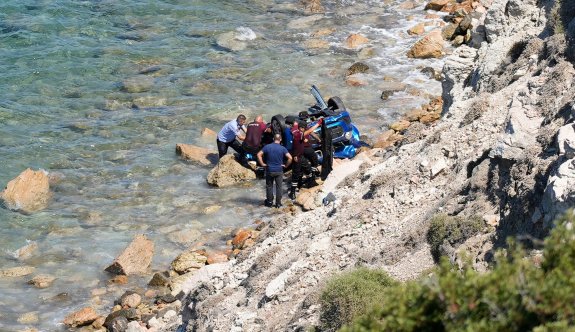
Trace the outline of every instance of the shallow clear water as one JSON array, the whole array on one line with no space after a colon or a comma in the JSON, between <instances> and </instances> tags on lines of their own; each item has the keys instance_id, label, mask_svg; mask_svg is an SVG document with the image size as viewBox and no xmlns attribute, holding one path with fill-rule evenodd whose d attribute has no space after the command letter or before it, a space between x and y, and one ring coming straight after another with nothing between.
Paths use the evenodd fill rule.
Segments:
<instances>
[{"instance_id":1,"label":"shallow clear water","mask_svg":"<svg viewBox=\"0 0 575 332\"><path fill-rule=\"evenodd\" d=\"M398 11L396 2L358 1L323 1L328 13L312 24L298 26L294 21L303 17L293 2L160 0L5 0L0 3L0 182L3 186L26 168L45 169L59 180L51 187L55 194L48 208L30 216L0 208L0 269L28 265L37 268L32 276L0 279L0 330L19 330L27 326L49 331L63 329L60 323L65 315L76 309L90 304L103 313L108 312L112 301L128 287L147 283L147 278L131 278L129 286L111 288L100 299L90 296L93 289L105 287L110 276L102 271L136 234L144 233L155 241L156 249L152 269L163 270L185 246L170 241L169 234L184 229L199 229L207 243L222 243L221 234L234 227L249 225L256 219L272 216L259 205L264 195L261 181L229 189L212 189L204 182L208 170L179 160L174 152L176 142L215 148L215 143L199 135L204 126L217 131L226 121L244 112L249 118L262 113L267 120L277 113L297 113L314 103L308 87L315 83L326 97L340 95L361 131L372 137L403 112L426 102L425 98L412 93L402 93L382 102L378 86L385 78L402 82L433 95L441 93L439 83L430 81L418 71L424 66L442 67L437 61L407 59L404 54L415 38L407 37L404 30L423 18L422 5L413 11ZM365 34L371 41L374 55L361 60L370 66L366 87L349 87L344 80L345 70L360 58L357 51L346 49L342 43L351 32ZM245 49L231 52L215 43L219 35L241 28L257 38L245 40ZM336 32L320 38L330 43L329 49L306 49L303 42L319 28L334 28ZM58 278L50 288L40 290L25 284L33 275L46 273ZM39 247L29 259L17 260L13 252L31 241ZM146 91L130 93L122 90L122 82L135 79L147 83ZM37 312L38 322L17 322L21 314ZM211 205L223 206L217 213L205 215L204 208ZM56 296L64 291L69 296Z\"/></svg>"}]
</instances>

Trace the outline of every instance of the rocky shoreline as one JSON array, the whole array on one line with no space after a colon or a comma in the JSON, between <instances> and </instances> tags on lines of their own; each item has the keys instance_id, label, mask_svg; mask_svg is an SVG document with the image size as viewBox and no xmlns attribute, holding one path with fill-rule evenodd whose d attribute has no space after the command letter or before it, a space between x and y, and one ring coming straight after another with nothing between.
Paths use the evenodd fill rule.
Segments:
<instances>
[{"instance_id":1,"label":"rocky shoreline","mask_svg":"<svg viewBox=\"0 0 575 332\"><path fill-rule=\"evenodd\" d=\"M497 0L490 4L481 25L487 41L473 47L461 45L447 58L443 71L443 104L441 108L441 120L428 127L411 124L386 135L403 135L402 140L391 148L373 148L341 168L347 171L312 196L318 201L331 191L337 199L331 206L316 205L312 211L277 218L264 227L254 246L240 253L229 262L205 267L185 283L180 294L183 305L181 318L188 330L244 331L301 330L321 326L318 299L322 284L333 274L359 265L382 268L399 280L413 279L436 264L425 239L430 218L438 213L481 218L485 223L482 231L460 243L445 242L440 249L455 262L471 257L474 268L481 271L487 270L495 248L502 246L507 236L543 236L553 219L574 203L571 197L573 172L572 136L573 102L575 95L573 64L565 59L566 50L573 46L566 35L553 33L552 22L547 20L546 9L553 7L553 2L539 4L535 1ZM167 331L176 331L175 325L162 327Z\"/></svg>"}]
</instances>

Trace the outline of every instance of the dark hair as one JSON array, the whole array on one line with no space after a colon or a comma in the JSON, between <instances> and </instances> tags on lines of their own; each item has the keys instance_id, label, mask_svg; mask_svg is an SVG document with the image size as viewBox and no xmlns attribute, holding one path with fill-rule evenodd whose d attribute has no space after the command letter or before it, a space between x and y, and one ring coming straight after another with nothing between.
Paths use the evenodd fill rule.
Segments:
<instances>
[{"instance_id":1,"label":"dark hair","mask_svg":"<svg viewBox=\"0 0 575 332\"><path fill-rule=\"evenodd\" d=\"M237 118L238 123L240 121L244 121L246 120L246 116L242 114L240 114Z\"/></svg>"}]
</instances>

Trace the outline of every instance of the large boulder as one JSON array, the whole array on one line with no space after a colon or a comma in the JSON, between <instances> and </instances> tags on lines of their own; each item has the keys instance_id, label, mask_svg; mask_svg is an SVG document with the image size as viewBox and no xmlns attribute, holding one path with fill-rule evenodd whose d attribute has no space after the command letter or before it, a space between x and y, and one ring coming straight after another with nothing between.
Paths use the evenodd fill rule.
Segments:
<instances>
[{"instance_id":1,"label":"large boulder","mask_svg":"<svg viewBox=\"0 0 575 332\"><path fill-rule=\"evenodd\" d=\"M575 176L575 159L569 159L561 164L557 170L549 177L542 201L541 208L544 215L544 221L546 226L551 226L552 221L559 215L563 214L567 210L575 205Z\"/></svg>"},{"instance_id":2,"label":"large boulder","mask_svg":"<svg viewBox=\"0 0 575 332\"><path fill-rule=\"evenodd\" d=\"M48 204L51 194L49 186L49 179L46 171L42 170L34 171L28 168L17 177L9 182L4 190L0 195L4 203L7 208L25 213L30 213L44 209Z\"/></svg>"},{"instance_id":3,"label":"large boulder","mask_svg":"<svg viewBox=\"0 0 575 332\"><path fill-rule=\"evenodd\" d=\"M212 165L217 163L218 158L218 154L214 151L209 149L187 144L176 144L176 154L181 156L183 159L191 161L206 166Z\"/></svg>"},{"instance_id":4,"label":"large boulder","mask_svg":"<svg viewBox=\"0 0 575 332\"><path fill-rule=\"evenodd\" d=\"M144 235L136 235L134 239L114 261L114 262L104 270L114 274L126 275L137 274L141 274L145 273L151 264L152 258L154 251L154 243Z\"/></svg>"},{"instance_id":5,"label":"large boulder","mask_svg":"<svg viewBox=\"0 0 575 332\"><path fill-rule=\"evenodd\" d=\"M218 187L224 187L244 182L248 180L252 180L256 179L255 173L250 169L245 168L237 161L233 155L226 155L221 158L216 166L208 173L207 180L208 184Z\"/></svg>"},{"instance_id":6,"label":"large boulder","mask_svg":"<svg viewBox=\"0 0 575 332\"><path fill-rule=\"evenodd\" d=\"M559 154L565 156L570 159L575 157L575 128L573 124L569 124L560 128L557 136L557 140L559 148Z\"/></svg>"},{"instance_id":7,"label":"large boulder","mask_svg":"<svg viewBox=\"0 0 575 332\"><path fill-rule=\"evenodd\" d=\"M301 206L304 211L314 210L317 206L316 201L316 197L321 190L321 186L314 186L316 187L301 189L296 198L295 203L300 206Z\"/></svg>"},{"instance_id":8,"label":"large boulder","mask_svg":"<svg viewBox=\"0 0 575 332\"><path fill-rule=\"evenodd\" d=\"M408 51L407 56L411 58L439 58L443 56L443 45L444 41L440 30L434 30L415 43L413 47Z\"/></svg>"}]
</instances>

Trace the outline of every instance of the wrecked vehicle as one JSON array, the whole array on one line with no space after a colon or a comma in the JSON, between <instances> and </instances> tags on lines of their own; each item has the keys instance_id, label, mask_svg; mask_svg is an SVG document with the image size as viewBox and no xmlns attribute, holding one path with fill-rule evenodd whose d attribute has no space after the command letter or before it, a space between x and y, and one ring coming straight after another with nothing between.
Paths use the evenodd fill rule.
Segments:
<instances>
[{"instance_id":1,"label":"wrecked vehicle","mask_svg":"<svg viewBox=\"0 0 575 332\"><path fill-rule=\"evenodd\" d=\"M291 152L293 140L291 132L291 127L295 122L304 123L307 128L314 126L319 119L324 119L322 125L314 131L321 140L319 141L310 135L311 144L315 151L321 164L321 178L325 179L331 170L333 158L352 158L356 155L358 147L367 145L360 140L359 130L352 122L351 117L340 98L336 96L329 98L326 103L317 87L313 84L310 91L317 103L297 115L274 115L269 124L273 131L263 134L262 145L272 143L274 134L282 134L282 144ZM302 167L304 177L314 178L316 174L311 174L312 170L309 162L304 159ZM255 156L247 154L248 160L256 160ZM264 172L261 167L258 172Z\"/></svg>"}]
</instances>

